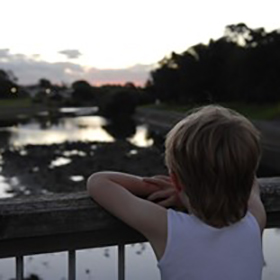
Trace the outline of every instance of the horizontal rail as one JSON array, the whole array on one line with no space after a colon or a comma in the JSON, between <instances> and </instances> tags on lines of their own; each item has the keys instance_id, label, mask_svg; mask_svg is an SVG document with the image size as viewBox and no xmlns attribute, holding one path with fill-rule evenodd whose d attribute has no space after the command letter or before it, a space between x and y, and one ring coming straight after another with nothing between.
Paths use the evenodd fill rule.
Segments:
<instances>
[{"instance_id":1,"label":"horizontal rail","mask_svg":"<svg viewBox=\"0 0 280 280\"><path fill-rule=\"evenodd\" d=\"M42 253L65 251L133 243L147 241L143 236L111 215L94 202L85 192L49 195L24 198L14 198L0 199L0 258ZM268 217L267 227L280 227L280 177L272 178L260 178L259 181L261 188L261 195Z\"/></svg>"}]
</instances>

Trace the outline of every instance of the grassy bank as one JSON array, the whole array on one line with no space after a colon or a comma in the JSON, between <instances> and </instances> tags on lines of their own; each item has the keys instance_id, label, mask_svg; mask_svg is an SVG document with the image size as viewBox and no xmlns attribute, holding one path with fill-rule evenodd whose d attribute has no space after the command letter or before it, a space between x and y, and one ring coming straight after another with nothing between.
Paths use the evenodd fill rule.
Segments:
<instances>
[{"instance_id":1,"label":"grassy bank","mask_svg":"<svg viewBox=\"0 0 280 280\"><path fill-rule=\"evenodd\" d=\"M219 104L226 107L231 108L239 112L247 117L251 119L260 120L267 120L280 119L280 101L279 103L271 104L259 105L253 104L231 103L225 103ZM19 114L30 114L38 112L38 111L47 109L46 105L40 104L34 104L30 98L23 98L21 99L0 99L0 118L8 118L9 116L13 117ZM158 105L148 105L144 107L147 107L161 110L181 112L186 112L191 109L201 105L187 105L183 106L166 104L163 103Z\"/></svg>"},{"instance_id":2,"label":"grassy bank","mask_svg":"<svg viewBox=\"0 0 280 280\"><path fill-rule=\"evenodd\" d=\"M0 99L0 109L15 108L29 107L31 108L33 104L30 98L19 98L15 99Z\"/></svg>"},{"instance_id":3,"label":"grassy bank","mask_svg":"<svg viewBox=\"0 0 280 280\"><path fill-rule=\"evenodd\" d=\"M16 99L0 99L0 119L7 119L14 118L19 115L32 115L46 109L46 106L41 104L34 104L30 98L20 98Z\"/></svg>"},{"instance_id":4,"label":"grassy bank","mask_svg":"<svg viewBox=\"0 0 280 280\"><path fill-rule=\"evenodd\" d=\"M231 103L222 103L218 105L220 105L233 109L251 119L260 120L267 120L280 119L280 103L271 104L259 105L253 104ZM194 106L188 105L182 106L176 105L172 105L161 103L163 104L155 105L149 105L148 107L161 110L169 110L179 112L186 112L191 109L201 105L192 105Z\"/></svg>"}]
</instances>

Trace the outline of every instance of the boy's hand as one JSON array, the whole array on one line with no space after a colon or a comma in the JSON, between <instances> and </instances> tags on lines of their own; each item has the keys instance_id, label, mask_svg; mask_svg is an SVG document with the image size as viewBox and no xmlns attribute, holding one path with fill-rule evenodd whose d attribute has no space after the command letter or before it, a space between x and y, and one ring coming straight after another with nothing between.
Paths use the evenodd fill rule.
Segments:
<instances>
[{"instance_id":1,"label":"boy's hand","mask_svg":"<svg viewBox=\"0 0 280 280\"><path fill-rule=\"evenodd\" d=\"M148 200L156 203L166 208L173 207L180 209L184 208L180 200L169 176L161 175L155 175L157 176L149 177L144 177L143 180L146 184L150 184L155 186L160 189L159 190L154 192L146 198L148 199Z\"/></svg>"}]
</instances>

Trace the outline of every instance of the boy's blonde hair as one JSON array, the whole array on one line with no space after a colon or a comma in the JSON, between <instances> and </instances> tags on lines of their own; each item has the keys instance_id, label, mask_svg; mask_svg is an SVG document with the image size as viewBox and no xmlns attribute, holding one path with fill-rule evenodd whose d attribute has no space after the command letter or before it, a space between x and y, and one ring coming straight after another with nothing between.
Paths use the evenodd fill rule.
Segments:
<instances>
[{"instance_id":1,"label":"boy's blonde hair","mask_svg":"<svg viewBox=\"0 0 280 280\"><path fill-rule=\"evenodd\" d=\"M261 153L259 137L259 133L249 120L235 111L220 106L210 105L196 109L190 114L182 120L168 133L165 144L166 148L165 160L170 172L174 172L182 185L190 203L191 209L194 213L198 217L208 224L217 227L222 227L238 221L246 214L248 201L254 180Z\"/></svg>"}]
</instances>

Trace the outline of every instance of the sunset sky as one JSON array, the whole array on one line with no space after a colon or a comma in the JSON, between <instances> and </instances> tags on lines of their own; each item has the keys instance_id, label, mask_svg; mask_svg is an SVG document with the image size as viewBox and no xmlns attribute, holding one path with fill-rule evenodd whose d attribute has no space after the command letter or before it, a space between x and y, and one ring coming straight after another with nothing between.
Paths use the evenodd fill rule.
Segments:
<instances>
[{"instance_id":1,"label":"sunset sky","mask_svg":"<svg viewBox=\"0 0 280 280\"><path fill-rule=\"evenodd\" d=\"M216 39L223 36L225 25L243 22L251 28L263 27L268 31L280 28L279 14L280 2L269 0L264 1L240 0L233 1L223 0L140 0L39 0L2 0L1 5L1 12L0 69L12 70L19 79L19 84L30 84L35 83L41 78L46 78L55 83L65 82L70 83L79 79L84 79L93 84L114 83L129 81L142 84L147 80L150 71L160 59L174 51L179 53L198 43L207 43L211 38Z\"/></svg>"}]
</instances>

